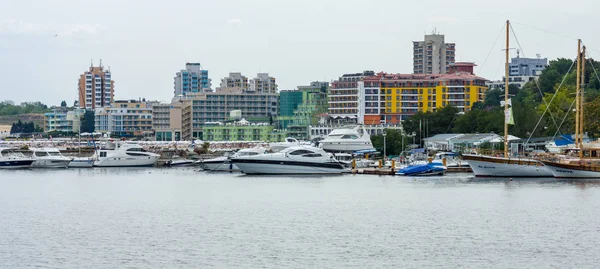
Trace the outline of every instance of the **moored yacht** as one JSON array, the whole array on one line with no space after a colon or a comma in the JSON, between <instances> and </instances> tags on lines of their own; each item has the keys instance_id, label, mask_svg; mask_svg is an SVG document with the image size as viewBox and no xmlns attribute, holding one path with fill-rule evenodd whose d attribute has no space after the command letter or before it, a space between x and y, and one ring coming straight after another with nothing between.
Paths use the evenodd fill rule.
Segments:
<instances>
[{"instance_id":1,"label":"moored yacht","mask_svg":"<svg viewBox=\"0 0 600 269\"><path fill-rule=\"evenodd\" d=\"M59 150L55 148L32 148L32 157L34 161L31 167L34 168L67 168L72 159L67 157L63 156Z\"/></svg>"},{"instance_id":2,"label":"moored yacht","mask_svg":"<svg viewBox=\"0 0 600 269\"><path fill-rule=\"evenodd\" d=\"M291 137L287 137L284 142L277 142L269 143L269 145L270 149L274 152L278 152L284 149L294 146L299 146L301 142L296 139Z\"/></svg>"},{"instance_id":3,"label":"moored yacht","mask_svg":"<svg viewBox=\"0 0 600 269\"><path fill-rule=\"evenodd\" d=\"M235 157L250 156L260 155L267 153L267 149L260 147L256 147L254 148L242 149L236 152L226 152L223 156L211 159L204 160L198 161L198 163L202 169L209 171L230 171L228 172L241 171L236 165L231 162L231 159Z\"/></svg>"},{"instance_id":4,"label":"moored yacht","mask_svg":"<svg viewBox=\"0 0 600 269\"><path fill-rule=\"evenodd\" d=\"M27 157L16 149L6 148L0 150L0 169L8 169L27 168L31 167L31 166L34 161L33 159Z\"/></svg>"},{"instance_id":5,"label":"moored yacht","mask_svg":"<svg viewBox=\"0 0 600 269\"><path fill-rule=\"evenodd\" d=\"M142 147L136 144L120 144L116 143L114 149L101 149L96 151L96 161L94 162L94 166L99 167L140 167L153 166L159 159L160 155L154 153L148 152Z\"/></svg>"},{"instance_id":6,"label":"moored yacht","mask_svg":"<svg viewBox=\"0 0 600 269\"><path fill-rule=\"evenodd\" d=\"M352 152L356 151L373 149L374 148L370 138L369 134L363 126L361 135L360 126L356 126L355 128L350 129L346 128L342 129L336 129L331 132L326 138L319 142L321 148L326 151L335 152Z\"/></svg>"},{"instance_id":7,"label":"moored yacht","mask_svg":"<svg viewBox=\"0 0 600 269\"><path fill-rule=\"evenodd\" d=\"M232 163L238 167L244 174L340 174L350 171L343 164L339 162L330 154L319 148L308 146L296 146L285 149L280 152L251 156L242 156L232 158Z\"/></svg>"}]
</instances>

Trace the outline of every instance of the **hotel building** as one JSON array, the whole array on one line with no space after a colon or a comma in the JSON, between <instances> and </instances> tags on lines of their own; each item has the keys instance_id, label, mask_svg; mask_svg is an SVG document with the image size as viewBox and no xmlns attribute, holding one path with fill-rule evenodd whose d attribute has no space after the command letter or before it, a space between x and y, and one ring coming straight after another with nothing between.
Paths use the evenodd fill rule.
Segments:
<instances>
[{"instance_id":1,"label":"hotel building","mask_svg":"<svg viewBox=\"0 0 600 269\"><path fill-rule=\"evenodd\" d=\"M93 109L110 106L114 99L114 82L112 79L110 70L104 70L104 68L101 64L99 67L90 66L89 70L80 75L78 86L79 100L79 106L86 109Z\"/></svg>"},{"instance_id":2,"label":"hotel building","mask_svg":"<svg viewBox=\"0 0 600 269\"><path fill-rule=\"evenodd\" d=\"M211 91L211 81L208 77L208 70L204 70L200 64L201 63L186 63L186 69L177 72L174 78L174 96L185 95L192 92L202 92Z\"/></svg>"},{"instance_id":3,"label":"hotel building","mask_svg":"<svg viewBox=\"0 0 600 269\"><path fill-rule=\"evenodd\" d=\"M148 134L152 132L152 103L133 100L119 100L112 103L110 107L98 108L95 111L95 131L123 137L140 136Z\"/></svg>"},{"instance_id":4,"label":"hotel building","mask_svg":"<svg viewBox=\"0 0 600 269\"><path fill-rule=\"evenodd\" d=\"M485 79L465 72L450 74L395 74L379 73L371 76L347 75L341 77L339 81L333 82L329 93L329 118L338 119L367 125L390 124L397 124L418 112L434 111L438 108L450 105L456 107L462 112L469 111L474 102L482 101L487 88Z\"/></svg>"}]
</instances>

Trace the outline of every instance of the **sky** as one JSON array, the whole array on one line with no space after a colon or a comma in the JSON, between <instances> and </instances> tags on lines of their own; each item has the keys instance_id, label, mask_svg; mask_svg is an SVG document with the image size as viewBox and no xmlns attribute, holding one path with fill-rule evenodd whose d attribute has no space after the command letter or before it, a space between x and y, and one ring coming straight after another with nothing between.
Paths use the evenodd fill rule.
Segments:
<instances>
[{"instance_id":1,"label":"sky","mask_svg":"<svg viewBox=\"0 0 600 269\"><path fill-rule=\"evenodd\" d=\"M579 9L571 2L552 0L508 0L502 1L456 0L403 1L391 0L305 0L301 1L257 0L186 1L182 0L114 0L92 1L70 0L0 0L0 100L27 101L41 101L50 105L58 105L64 99L71 105L77 98L77 79L93 62L97 66L100 61L113 72L116 99L139 99L169 101L173 94L173 78L176 72L184 68L186 62L199 62L209 73L214 89L229 72L241 72L250 79L260 72L267 72L276 78L280 90L288 90L318 80L332 81L343 74L369 70L393 73L412 73L412 41L422 40L424 34L436 30L446 36L446 42L456 42L456 60L477 63L476 74L491 80L501 79L503 72L504 23L510 19L516 36L509 47L522 49L521 56L534 57L539 54L550 59L561 57L575 58L578 37L588 46L591 58L600 58L600 37L595 31L600 19L594 12L600 9L600 2L592 0L578 0ZM511 50L512 57L517 50Z\"/></svg>"}]
</instances>

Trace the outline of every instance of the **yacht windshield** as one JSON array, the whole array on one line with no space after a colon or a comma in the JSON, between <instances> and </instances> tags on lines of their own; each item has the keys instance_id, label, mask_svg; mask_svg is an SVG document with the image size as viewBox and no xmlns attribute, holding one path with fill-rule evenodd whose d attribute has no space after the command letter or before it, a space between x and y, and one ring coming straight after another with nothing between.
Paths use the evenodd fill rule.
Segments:
<instances>
[{"instance_id":1,"label":"yacht windshield","mask_svg":"<svg viewBox=\"0 0 600 269\"><path fill-rule=\"evenodd\" d=\"M62 156L60 152L49 152L48 154L51 156Z\"/></svg>"}]
</instances>

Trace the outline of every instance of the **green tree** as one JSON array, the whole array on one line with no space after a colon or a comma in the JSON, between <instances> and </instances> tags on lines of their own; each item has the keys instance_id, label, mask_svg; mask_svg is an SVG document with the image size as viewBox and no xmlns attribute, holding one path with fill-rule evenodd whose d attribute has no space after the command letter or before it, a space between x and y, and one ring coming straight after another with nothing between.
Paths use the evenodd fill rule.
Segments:
<instances>
[{"instance_id":1,"label":"green tree","mask_svg":"<svg viewBox=\"0 0 600 269\"><path fill-rule=\"evenodd\" d=\"M81 132L86 132L91 133L95 131L95 115L94 111L91 110L87 110L82 117L81 122Z\"/></svg>"}]
</instances>

